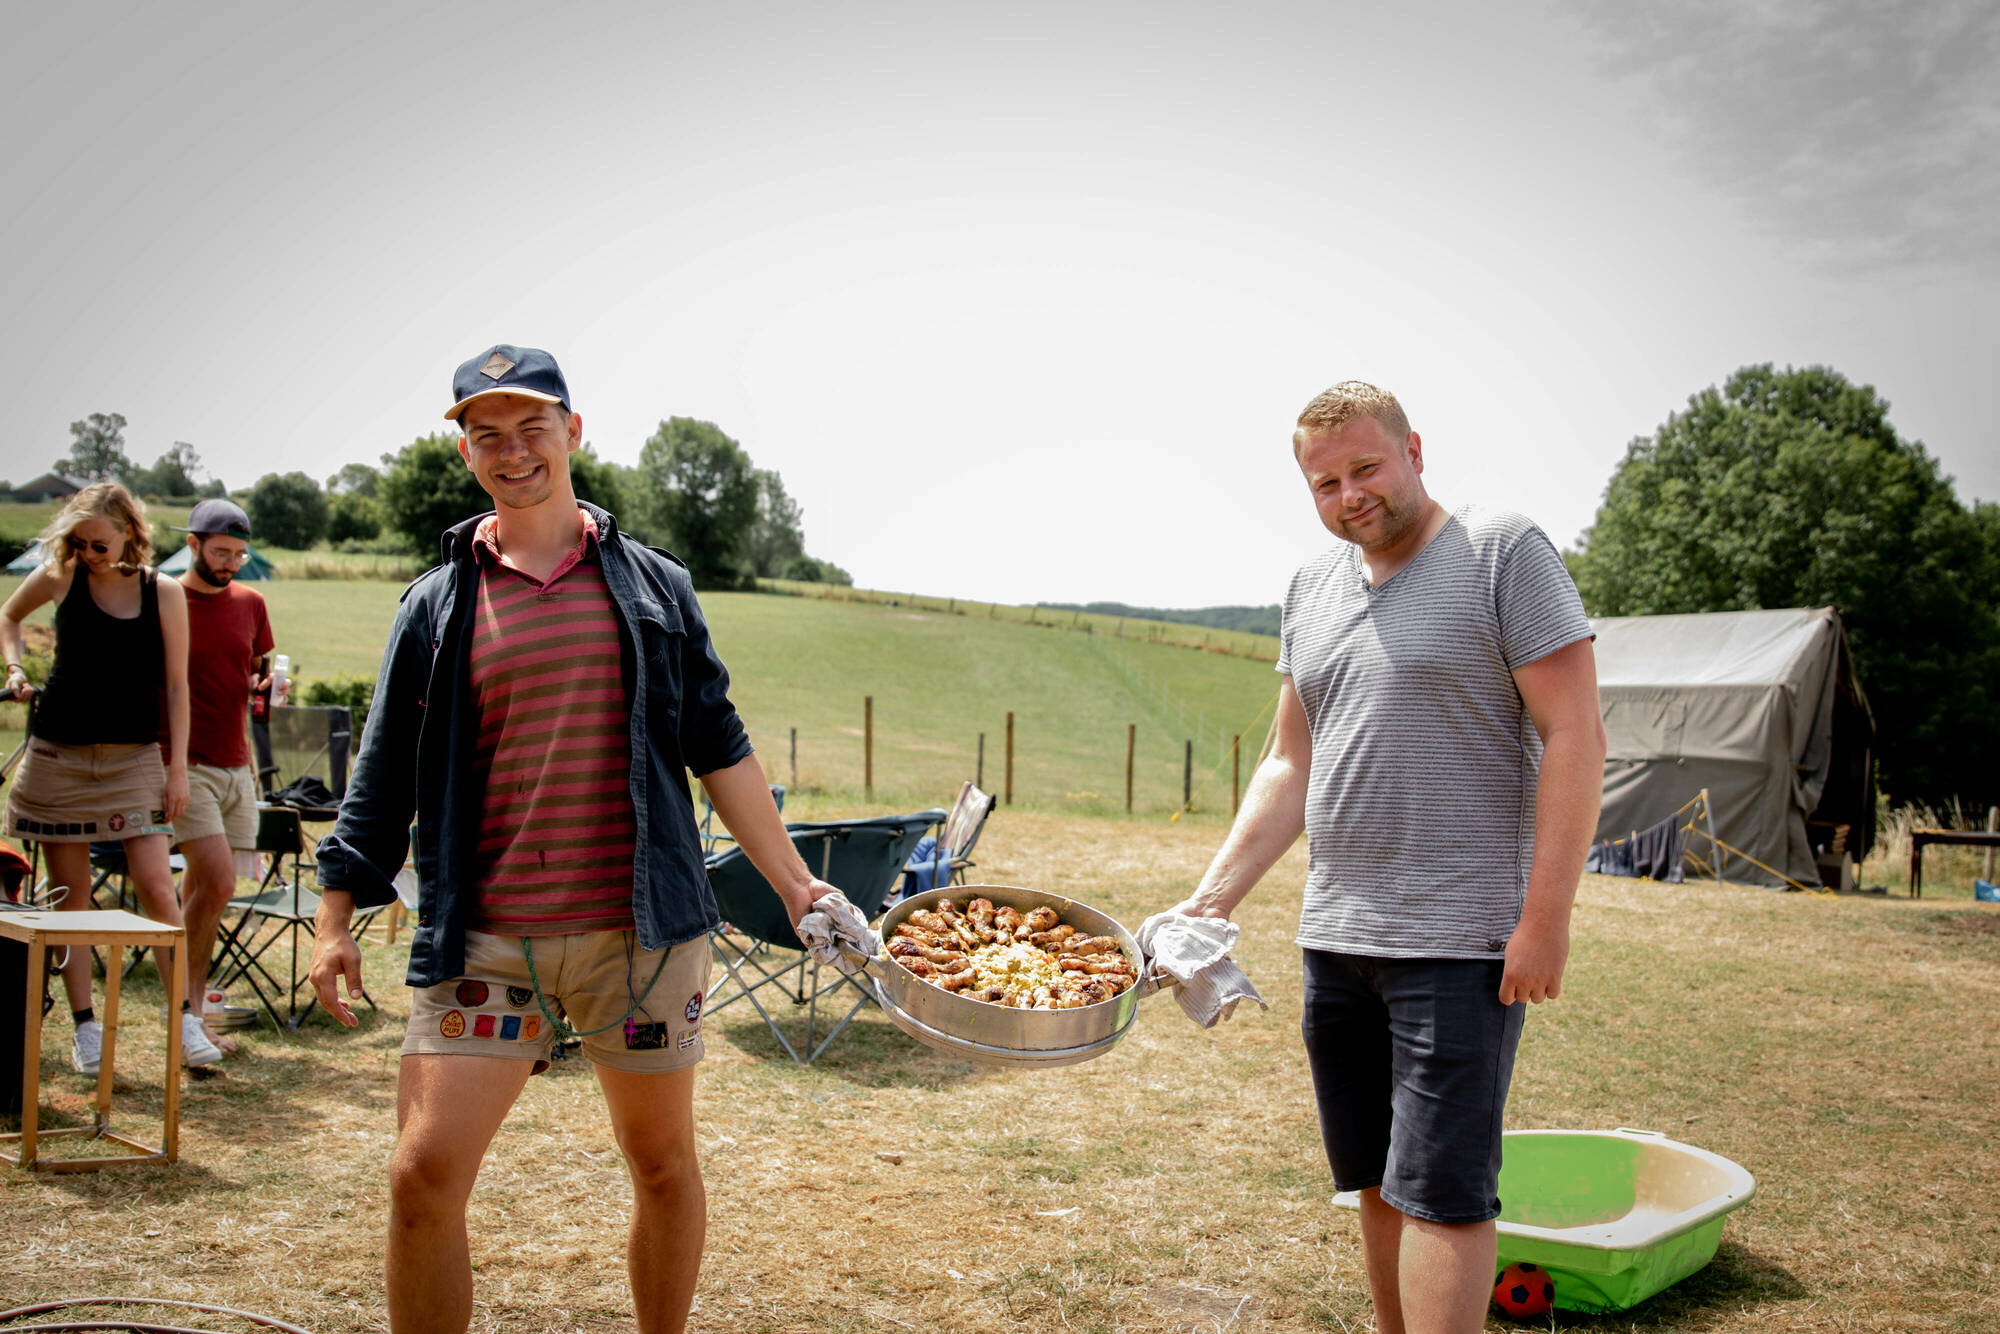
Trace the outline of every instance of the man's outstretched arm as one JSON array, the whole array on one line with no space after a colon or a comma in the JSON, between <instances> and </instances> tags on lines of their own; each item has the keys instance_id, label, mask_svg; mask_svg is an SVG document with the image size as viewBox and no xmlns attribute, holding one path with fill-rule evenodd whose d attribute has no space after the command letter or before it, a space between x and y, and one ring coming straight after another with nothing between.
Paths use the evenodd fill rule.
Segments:
<instances>
[{"instance_id":1,"label":"man's outstretched arm","mask_svg":"<svg viewBox=\"0 0 2000 1334\"><path fill-rule=\"evenodd\" d=\"M1310 729L1291 677L1284 675L1274 725L1275 736L1271 752L1256 769L1237 818L1194 894L1172 910L1189 916L1227 917L1303 832L1311 752Z\"/></svg>"}]
</instances>

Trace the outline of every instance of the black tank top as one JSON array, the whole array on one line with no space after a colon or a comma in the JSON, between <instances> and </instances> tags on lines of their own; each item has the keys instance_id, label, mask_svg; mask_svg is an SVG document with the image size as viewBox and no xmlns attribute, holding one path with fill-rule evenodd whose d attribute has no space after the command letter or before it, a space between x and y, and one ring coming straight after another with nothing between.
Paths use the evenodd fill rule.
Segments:
<instances>
[{"instance_id":1,"label":"black tank top","mask_svg":"<svg viewBox=\"0 0 2000 1334\"><path fill-rule=\"evenodd\" d=\"M143 569L139 616L131 619L116 618L101 610L90 593L88 571L79 560L70 588L55 610L55 661L34 713L34 732L41 739L68 745L129 744L158 741L160 731L160 698L164 672L164 651L154 570Z\"/></svg>"}]
</instances>

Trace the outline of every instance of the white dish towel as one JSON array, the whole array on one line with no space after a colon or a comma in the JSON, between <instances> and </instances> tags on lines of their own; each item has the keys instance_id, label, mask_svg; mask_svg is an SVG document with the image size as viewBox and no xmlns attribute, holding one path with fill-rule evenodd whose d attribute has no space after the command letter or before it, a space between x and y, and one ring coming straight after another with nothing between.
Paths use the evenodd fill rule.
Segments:
<instances>
[{"instance_id":1,"label":"white dish towel","mask_svg":"<svg viewBox=\"0 0 2000 1334\"><path fill-rule=\"evenodd\" d=\"M1172 985L1176 1001L1187 1016L1206 1029L1231 1016L1240 1000L1251 999L1264 1009L1269 1008L1244 971L1227 956L1241 932L1237 924L1228 920L1161 912L1144 920L1135 938L1147 960L1148 971L1163 985Z\"/></svg>"},{"instance_id":2,"label":"white dish towel","mask_svg":"<svg viewBox=\"0 0 2000 1334\"><path fill-rule=\"evenodd\" d=\"M841 941L872 958L880 953L880 943L860 911L837 889L815 901L811 910L800 919L794 930L819 964L835 967L850 976L857 976L863 970L847 960L837 946Z\"/></svg>"}]
</instances>

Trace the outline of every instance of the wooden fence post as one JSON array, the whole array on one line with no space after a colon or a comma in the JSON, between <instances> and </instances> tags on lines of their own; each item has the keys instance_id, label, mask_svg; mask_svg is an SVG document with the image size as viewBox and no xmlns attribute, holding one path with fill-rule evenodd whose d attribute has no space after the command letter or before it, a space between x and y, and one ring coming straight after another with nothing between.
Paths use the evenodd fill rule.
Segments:
<instances>
[{"instance_id":1,"label":"wooden fence post","mask_svg":"<svg viewBox=\"0 0 2000 1334\"><path fill-rule=\"evenodd\" d=\"M1133 777L1136 731L1136 724L1128 724L1128 735L1125 778L1125 809L1127 814L1131 814L1133 803Z\"/></svg>"},{"instance_id":2,"label":"wooden fence post","mask_svg":"<svg viewBox=\"0 0 2000 1334\"><path fill-rule=\"evenodd\" d=\"M1994 876L1995 858L1995 848L1987 847L1984 853L1984 878L1991 882ZM1989 810L1986 826L1987 832L2000 832L2000 806L1991 806Z\"/></svg>"},{"instance_id":3,"label":"wooden fence post","mask_svg":"<svg viewBox=\"0 0 2000 1334\"><path fill-rule=\"evenodd\" d=\"M1014 712L1008 711L1006 717L1004 799L1003 804L1011 807L1013 802L1014 740Z\"/></svg>"},{"instance_id":4,"label":"wooden fence post","mask_svg":"<svg viewBox=\"0 0 2000 1334\"><path fill-rule=\"evenodd\" d=\"M1191 738L1185 743L1183 789L1183 811L1191 808L1191 782L1194 742Z\"/></svg>"},{"instance_id":5,"label":"wooden fence post","mask_svg":"<svg viewBox=\"0 0 2000 1334\"><path fill-rule=\"evenodd\" d=\"M867 798L872 800L872 696L866 696L864 700L864 791Z\"/></svg>"},{"instance_id":6,"label":"wooden fence post","mask_svg":"<svg viewBox=\"0 0 2000 1334\"><path fill-rule=\"evenodd\" d=\"M1240 733L1232 737L1231 747L1232 767L1232 819L1236 816L1240 809Z\"/></svg>"}]
</instances>

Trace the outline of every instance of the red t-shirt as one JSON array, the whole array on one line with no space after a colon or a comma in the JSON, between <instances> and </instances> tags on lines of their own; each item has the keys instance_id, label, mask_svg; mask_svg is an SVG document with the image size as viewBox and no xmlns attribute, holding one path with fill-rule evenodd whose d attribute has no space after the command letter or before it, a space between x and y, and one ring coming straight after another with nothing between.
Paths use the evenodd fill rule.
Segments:
<instances>
[{"instance_id":1,"label":"red t-shirt","mask_svg":"<svg viewBox=\"0 0 2000 1334\"><path fill-rule=\"evenodd\" d=\"M190 700L189 763L231 768L251 764L247 726L252 673L259 659L272 650L274 640L264 600L259 592L233 582L218 593L208 593L186 588L189 635L188 677Z\"/></svg>"}]
</instances>

